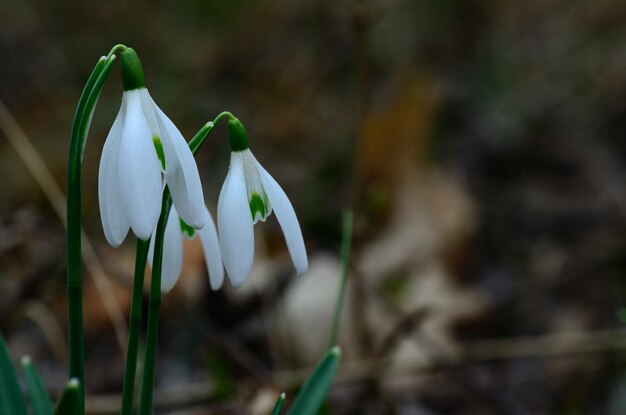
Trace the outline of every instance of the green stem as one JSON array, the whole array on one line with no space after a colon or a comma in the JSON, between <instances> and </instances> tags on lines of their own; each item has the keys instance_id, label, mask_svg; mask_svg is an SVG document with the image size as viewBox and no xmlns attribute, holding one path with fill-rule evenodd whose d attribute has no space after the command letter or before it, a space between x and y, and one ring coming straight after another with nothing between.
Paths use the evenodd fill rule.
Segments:
<instances>
[{"instance_id":1,"label":"green stem","mask_svg":"<svg viewBox=\"0 0 626 415\"><path fill-rule=\"evenodd\" d=\"M223 118L227 118L229 120L235 119L234 115L228 111L224 111L217 116L212 122L209 122L203 126L189 142L188 144L191 151L195 155L206 138L210 134L214 128Z\"/></svg>"},{"instance_id":2,"label":"green stem","mask_svg":"<svg viewBox=\"0 0 626 415\"><path fill-rule=\"evenodd\" d=\"M128 48L129 47L123 44L116 44L116 45L112 47L112 48L107 56L107 59L109 59L118 54L122 52Z\"/></svg>"},{"instance_id":3,"label":"green stem","mask_svg":"<svg viewBox=\"0 0 626 415\"><path fill-rule=\"evenodd\" d=\"M152 411L153 392L155 381L155 372L159 318L161 302L161 279L163 248L165 230L169 213L171 206L171 199L169 190L166 186L163 195L161 213L157 226L154 242L154 253L152 267L152 276L150 290L146 342L146 347L144 359L144 368L141 391L140 415L150 415Z\"/></svg>"},{"instance_id":4,"label":"green stem","mask_svg":"<svg viewBox=\"0 0 626 415\"><path fill-rule=\"evenodd\" d=\"M154 249L152 265L152 275L150 289L145 353L144 358L144 368L142 380L140 404L140 415L150 415L152 411L156 369L156 361L158 334L159 319L161 303L161 275L164 235L171 204L171 199L169 191L166 185L163 195L161 212L154 237ZM223 112L217 116L213 122L209 122L200 129L188 144L191 151L195 155L207 137L222 118L226 117L230 119L234 116L228 112Z\"/></svg>"},{"instance_id":5,"label":"green stem","mask_svg":"<svg viewBox=\"0 0 626 415\"><path fill-rule=\"evenodd\" d=\"M237 119L231 112L227 111L223 111L215 118L213 122L215 125L223 118L228 118L228 120L232 120Z\"/></svg>"},{"instance_id":6,"label":"green stem","mask_svg":"<svg viewBox=\"0 0 626 415\"><path fill-rule=\"evenodd\" d=\"M329 347L336 346L338 334L345 293L349 264L349 260L351 244L351 240L353 220L353 215L351 211L345 211L343 215L342 233L341 250L340 254L341 260L341 271L339 291L337 297L332 326L329 341Z\"/></svg>"},{"instance_id":7,"label":"green stem","mask_svg":"<svg viewBox=\"0 0 626 415\"><path fill-rule=\"evenodd\" d=\"M107 56L99 59L83 90L77 106L72 125L68 165L67 204L67 273L69 376L79 380L79 413L84 414L84 345L82 299L81 238L81 223L82 219L81 190L82 160L90 123L95 107L98 98L115 58L115 53L124 48L124 45L116 45Z\"/></svg>"},{"instance_id":8,"label":"green stem","mask_svg":"<svg viewBox=\"0 0 626 415\"><path fill-rule=\"evenodd\" d=\"M121 415L130 415L133 409L138 347L141 325L143 290L145 270L150 242L150 240L144 241L137 238L137 243L135 269L132 292L132 297L129 321L129 332L127 348L125 369L122 398Z\"/></svg>"}]
</instances>

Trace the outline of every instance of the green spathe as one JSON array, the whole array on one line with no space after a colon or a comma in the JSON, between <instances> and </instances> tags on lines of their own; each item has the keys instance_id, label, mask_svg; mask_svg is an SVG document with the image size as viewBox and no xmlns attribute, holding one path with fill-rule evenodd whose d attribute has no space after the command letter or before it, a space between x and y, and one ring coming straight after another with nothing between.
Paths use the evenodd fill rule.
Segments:
<instances>
[{"instance_id":1,"label":"green spathe","mask_svg":"<svg viewBox=\"0 0 626 415\"><path fill-rule=\"evenodd\" d=\"M136 52L131 48L125 48L120 55L121 67L123 86L125 91L129 91L146 87L145 84L144 74L141 62Z\"/></svg>"},{"instance_id":2,"label":"green spathe","mask_svg":"<svg viewBox=\"0 0 626 415\"><path fill-rule=\"evenodd\" d=\"M246 128L244 126L237 118L233 117L228 122L228 134L229 144L232 152L238 152L243 151L249 148L248 141L248 136Z\"/></svg>"}]
</instances>

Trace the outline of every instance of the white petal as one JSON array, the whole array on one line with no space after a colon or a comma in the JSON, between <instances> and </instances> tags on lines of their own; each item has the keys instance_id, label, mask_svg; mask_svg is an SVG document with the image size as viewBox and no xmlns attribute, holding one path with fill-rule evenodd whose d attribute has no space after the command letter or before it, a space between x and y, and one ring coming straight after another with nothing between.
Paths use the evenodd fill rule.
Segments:
<instances>
[{"instance_id":1,"label":"white petal","mask_svg":"<svg viewBox=\"0 0 626 415\"><path fill-rule=\"evenodd\" d=\"M242 162L241 153L233 152L231 156L231 162L227 176L220 193L218 204L218 226L220 238L220 245L224 266L234 287L240 287L247 277L252 267L254 252L254 239L252 219L247 197Z\"/></svg>"},{"instance_id":2,"label":"white petal","mask_svg":"<svg viewBox=\"0 0 626 415\"><path fill-rule=\"evenodd\" d=\"M183 256L183 245L182 234L179 222L179 217L174 207L172 206L168 219L165 232L164 239L162 263L161 284L161 291L166 293L171 290L179 278L182 270ZM156 229L150 242L148 256L148 260L151 267L153 263Z\"/></svg>"},{"instance_id":3,"label":"white petal","mask_svg":"<svg viewBox=\"0 0 626 415\"><path fill-rule=\"evenodd\" d=\"M98 190L100 213L102 224L106 239L111 246L116 247L120 245L124 240L130 227L128 219L123 208L118 186L118 167L117 163L119 153L125 106L125 101L123 98L121 108L116 118L104 144L99 167Z\"/></svg>"},{"instance_id":4,"label":"white petal","mask_svg":"<svg viewBox=\"0 0 626 415\"><path fill-rule=\"evenodd\" d=\"M197 231L201 240L208 271L210 284L213 290L218 290L222 286L224 278L224 268L222 263L222 259L217 231L214 222L209 212L205 207L205 226L201 229Z\"/></svg>"},{"instance_id":5,"label":"white petal","mask_svg":"<svg viewBox=\"0 0 626 415\"><path fill-rule=\"evenodd\" d=\"M196 229L202 228L205 224L205 208L202 186L197 166L193 155L186 141L178 129L173 123L160 109L153 101L153 106L162 137L160 137L163 145L166 163L165 179L171 192L173 202L184 222Z\"/></svg>"},{"instance_id":6,"label":"white petal","mask_svg":"<svg viewBox=\"0 0 626 415\"><path fill-rule=\"evenodd\" d=\"M139 93L143 112L147 123L152 135L159 135L160 129L157 120L156 114L154 108L155 104L148 90L144 87L139 90Z\"/></svg>"},{"instance_id":7,"label":"white petal","mask_svg":"<svg viewBox=\"0 0 626 415\"><path fill-rule=\"evenodd\" d=\"M123 207L129 219L130 225L137 237L144 240L148 239L155 228L161 209L162 185L160 163L156 154L151 134L142 111L140 96L141 90L133 90L124 93L127 98L127 105L121 137L118 166L118 181Z\"/></svg>"},{"instance_id":8,"label":"white petal","mask_svg":"<svg viewBox=\"0 0 626 415\"><path fill-rule=\"evenodd\" d=\"M291 258L298 275L302 275L307 271L308 265L307 255L300 226L293 207L284 191L280 186L264 168L257 161L256 164L259 171L264 188L277 219L282 229Z\"/></svg>"}]
</instances>

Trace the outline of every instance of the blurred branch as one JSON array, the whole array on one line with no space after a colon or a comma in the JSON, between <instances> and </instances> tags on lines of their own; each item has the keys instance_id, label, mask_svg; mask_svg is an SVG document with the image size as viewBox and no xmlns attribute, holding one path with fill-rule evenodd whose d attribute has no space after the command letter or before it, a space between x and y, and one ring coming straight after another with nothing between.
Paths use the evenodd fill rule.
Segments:
<instances>
[{"instance_id":1,"label":"blurred branch","mask_svg":"<svg viewBox=\"0 0 626 415\"><path fill-rule=\"evenodd\" d=\"M382 357L389 353L397 344L399 340L405 337L409 333L417 329L428 315L428 309L421 307L417 309L401 315L393 324L388 334L383 337L375 351L374 356L378 357Z\"/></svg>"},{"instance_id":2,"label":"blurred branch","mask_svg":"<svg viewBox=\"0 0 626 415\"><path fill-rule=\"evenodd\" d=\"M555 357L569 354L598 353L626 349L626 328L617 330L608 330L577 332L570 332L505 339L493 339L473 342L465 347L462 353L463 360L494 360L511 359L523 357Z\"/></svg>"},{"instance_id":3,"label":"blurred branch","mask_svg":"<svg viewBox=\"0 0 626 415\"><path fill-rule=\"evenodd\" d=\"M24 316L27 317L37 324L46 339L55 359L60 362L66 362L67 354L67 343L61 325L52 312L46 305L39 301L30 301L23 305Z\"/></svg>"},{"instance_id":4,"label":"blurred branch","mask_svg":"<svg viewBox=\"0 0 626 415\"><path fill-rule=\"evenodd\" d=\"M209 400L215 392L214 383L209 381L186 384L181 384L167 387L155 391L154 405L156 409L167 407L179 407L190 405L195 403ZM121 394L112 394L110 395L100 395L88 397L86 404L87 413L92 414L118 414L121 401Z\"/></svg>"},{"instance_id":5,"label":"blurred branch","mask_svg":"<svg viewBox=\"0 0 626 415\"><path fill-rule=\"evenodd\" d=\"M473 342L465 346L460 360L449 360L446 364L434 369L430 368L422 370L406 365L392 367L383 360L355 360L346 362L337 377L338 386L370 379L377 379L389 388L395 389L409 386L412 388L436 380L461 364L479 361L505 360L526 357L546 358L580 354L602 353L626 349L626 329L550 334L541 336L523 337L507 339L490 339ZM175 406L179 408L207 401L213 397L214 385L211 381L172 386L155 391L155 408L162 409ZM117 412L121 398L120 394L92 396L86 403L89 414L113 414ZM273 372L283 387L299 387L315 367L304 367L294 370ZM202 406L203 409L213 408L219 413L217 402ZM577 366L571 371L578 371Z\"/></svg>"},{"instance_id":6,"label":"blurred branch","mask_svg":"<svg viewBox=\"0 0 626 415\"><path fill-rule=\"evenodd\" d=\"M358 228L362 215L359 201L362 184L361 180L362 164L361 150L362 146L364 117L368 107L369 65L370 46L369 41L369 35L372 23L373 13L372 7L367 0L352 0L351 5L351 27L355 42L354 44L355 60L353 69L356 81L354 93L353 112L353 135L352 140L353 156L351 170L349 174L349 185L346 197L348 208L352 210L351 227L351 233L358 234ZM366 284L360 272L353 272L351 290L355 300L351 304L353 320L361 349L369 356L372 352L373 336L365 319L366 312L368 305L368 298L366 294ZM357 249L353 248L352 261L358 261L359 256Z\"/></svg>"},{"instance_id":7,"label":"blurred branch","mask_svg":"<svg viewBox=\"0 0 626 415\"><path fill-rule=\"evenodd\" d=\"M62 222L66 227L66 199L61 189L35 147L3 102L0 99L0 129L7 138L39 185ZM115 331L116 336L122 355L124 355L127 332L126 324L120 306L115 297L112 286L97 255L94 247L84 231L82 231L82 240L83 248L82 257Z\"/></svg>"},{"instance_id":8,"label":"blurred branch","mask_svg":"<svg viewBox=\"0 0 626 415\"><path fill-rule=\"evenodd\" d=\"M505 339L489 339L476 341L460 346L461 350L455 355L441 356L435 359L440 365L434 368L430 367L419 368L409 363L398 366L391 365L388 359L351 360L346 361L338 375L338 380L344 382L380 378L383 372L394 375L398 375L424 372L423 375L441 373L467 363L506 360L521 358L539 358L560 357L570 355L604 353L614 351L626 350L626 329L579 332L571 332ZM283 387L295 387L303 381L314 368L306 367L292 370L275 372L275 377Z\"/></svg>"},{"instance_id":9,"label":"blurred branch","mask_svg":"<svg viewBox=\"0 0 626 415\"><path fill-rule=\"evenodd\" d=\"M181 304L174 299L164 304L164 308L172 311L168 316L175 316L187 325L189 329L194 331L199 334L209 343L216 347L241 368L251 375L255 382L259 385L265 385L276 386L276 382L272 376L272 372L268 369L266 364L261 360L238 339L227 332L216 327L208 320L200 320L182 304Z\"/></svg>"}]
</instances>

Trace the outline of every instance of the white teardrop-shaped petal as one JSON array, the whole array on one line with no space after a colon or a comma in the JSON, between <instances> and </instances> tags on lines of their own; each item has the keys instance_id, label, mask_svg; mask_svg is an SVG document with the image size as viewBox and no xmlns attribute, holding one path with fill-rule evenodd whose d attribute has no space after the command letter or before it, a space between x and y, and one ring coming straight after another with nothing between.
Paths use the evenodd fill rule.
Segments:
<instances>
[{"instance_id":1,"label":"white teardrop-shaped petal","mask_svg":"<svg viewBox=\"0 0 626 415\"><path fill-rule=\"evenodd\" d=\"M147 240L155 228L161 209L162 185L160 163L156 154L151 134L142 111L140 96L141 89L123 92L128 101L122 130L118 163L118 181L123 207L129 220L130 226L137 237L143 240Z\"/></svg>"},{"instance_id":2,"label":"white teardrop-shaped petal","mask_svg":"<svg viewBox=\"0 0 626 415\"><path fill-rule=\"evenodd\" d=\"M154 109L155 104L147 88L144 87L138 90L139 92L142 109L147 123L152 135L160 136L160 129L159 125L157 121L157 117L156 113Z\"/></svg>"},{"instance_id":3,"label":"white teardrop-shaped petal","mask_svg":"<svg viewBox=\"0 0 626 415\"><path fill-rule=\"evenodd\" d=\"M197 232L200 238L202 245L209 276L210 285L213 290L218 290L222 286L224 278L224 270L217 231L213 220L208 210L205 207L205 226Z\"/></svg>"},{"instance_id":4,"label":"white teardrop-shaped petal","mask_svg":"<svg viewBox=\"0 0 626 415\"><path fill-rule=\"evenodd\" d=\"M180 228L179 217L173 205L169 214L164 236L162 264L161 281L161 291L165 293L169 292L177 282L182 272L183 254L183 242L182 233ZM153 236L150 241L148 256L148 260L151 267L153 266L153 262L156 228L155 228Z\"/></svg>"},{"instance_id":5,"label":"white teardrop-shaped petal","mask_svg":"<svg viewBox=\"0 0 626 415\"><path fill-rule=\"evenodd\" d=\"M261 176L264 188L277 219L282 229L291 258L298 275L302 275L307 271L308 265L308 260L301 229L293 207L287 196L281 187L263 167L255 160L257 168Z\"/></svg>"},{"instance_id":6,"label":"white teardrop-shaped petal","mask_svg":"<svg viewBox=\"0 0 626 415\"><path fill-rule=\"evenodd\" d=\"M118 185L118 160L125 107L125 101L123 98L121 108L116 118L104 144L99 167L98 186L98 191L101 220L105 236L109 244L114 247L118 247L124 240L130 228L129 222L123 208Z\"/></svg>"},{"instance_id":7,"label":"white teardrop-shaped petal","mask_svg":"<svg viewBox=\"0 0 626 415\"><path fill-rule=\"evenodd\" d=\"M160 109L153 101L153 106L160 132L166 161L165 179L171 193L173 202L184 222L196 229L201 229L205 224L205 208L202 186L197 166L193 155L186 141L178 129L173 123Z\"/></svg>"},{"instance_id":8,"label":"white teardrop-shaped petal","mask_svg":"<svg viewBox=\"0 0 626 415\"><path fill-rule=\"evenodd\" d=\"M238 287L242 285L251 270L254 254L254 239L252 219L247 197L241 154L237 152L232 152L230 166L227 176L220 193L218 204L218 225L221 253L226 270L233 286Z\"/></svg>"}]
</instances>

